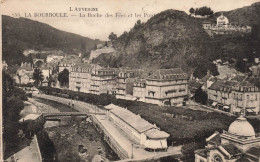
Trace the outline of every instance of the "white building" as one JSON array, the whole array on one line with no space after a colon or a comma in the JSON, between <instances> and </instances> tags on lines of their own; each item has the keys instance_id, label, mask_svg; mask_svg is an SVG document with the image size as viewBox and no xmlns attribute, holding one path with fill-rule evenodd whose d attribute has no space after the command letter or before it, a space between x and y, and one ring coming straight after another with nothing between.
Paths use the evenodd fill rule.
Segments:
<instances>
[{"instance_id":1,"label":"white building","mask_svg":"<svg viewBox=\"0 0 260 162\"><path fill-rule=\"evenodd\" d=\"M103 68L99 66L94 66L92 70L91 79L90 89L90 93L99 95L100 94L112 94L113 92L114 86L115 88L116 82L117 71L116 69L108 68Z\"/></svg>"},{"instance_id":2,"label":"white building","mask_svg":"<svg viewBox=\"0 0 260 162\"><path fill-rule=\"evenodd\" d=\"M58 62L63 58L65 57L62 55L48 55L46 59L47 64L48 63L53 62Z\"/></svg>"},{"instance_id":3,"label":"white building","mask_svg":"<svg viewBox=\"0 0 260 162\"><path fill-rule=\"evenodd\" d=\"M254 129L251 124L247 120L247 119L242 116L240 116L230 125L228 131L223 131L223 133L216 132L208 138L206 139L207 145L204 149L200 149L195 151L195 162L260 162L260 138L259 134L256 134Z\"/></svg>"},{"instance_id":4,"label":"white building","mask_svg":"<svg viewBox=\"0 0 260 162\"><path fill-rule=\"evenodd\" d=\"M111 104L104 107L107 109L107 116L111 122L112 122L122 130L124 131L129 139L143 146L145 149L150 150L165 150L168 148L167 143L167 139L169 136L169 134L165 132L160 130L155 124L152 124L145 120L139 115L137 115L133 113L125 108L120 107L113 104Z\"/></svg>"},{"instance_id":5,"label":"white building","mask_svg":"<svg viewBox=\"0 0 260 162\"><path fill-rule=\"evenodd\" d=\"M151 75L146 79L146 84L145 101L148 103L156 104L161 105L175 105L182 104L188 96L188 78L187 74L183 72L180 68L176 68L174 69L162 69L158 70Z\"/></svg>"},{"instance_id":6,"label":"white building","mask_svg":"<svg viewBox=\"0 0 260 162\"><path fill-rule=\"evenodd\" d=\"M32 83L34 82L33 77L33 73L34 71L31 63L25 63L27 62L23 63L22 63L20 67L17 71L15 76L14 77L14 78L16 82L16 83L21 84L25 84Z\"/></svg>"},{"instance_id":7,"label":"white building","mask_svg":"<svg viewBox=\"0 0 260 162\"><path fill-rule=\"evenodd\" d=\"M146 80L144 79L137 79L135 83L134 82L133 92L133 96L137 98L137 100L145 102L146 86Z\"/></svg>"},{"instance_id":8,"label":"white building","mask_svg":"<svg viewBox=\"0 0 260 162\"><path fill-rule=\"evenodd\" d=\"M229 23L229 22L228 18L223 15L223 12L217 19L217 26L219 26L228 25Z\"/></svg>"},{"instance_id":9,"label":"white building","mask_svg":"<svg viewBox=\"0 0 260 162\"><path fill-rule=\"evenodd\" d=\"M69 89L73 91L83 92L86 93L90 93L91 76L92 70L92 66L90 64L86 63L79 63L71 67L71 72L69 74Z\"/></svg>"}]
</instances>

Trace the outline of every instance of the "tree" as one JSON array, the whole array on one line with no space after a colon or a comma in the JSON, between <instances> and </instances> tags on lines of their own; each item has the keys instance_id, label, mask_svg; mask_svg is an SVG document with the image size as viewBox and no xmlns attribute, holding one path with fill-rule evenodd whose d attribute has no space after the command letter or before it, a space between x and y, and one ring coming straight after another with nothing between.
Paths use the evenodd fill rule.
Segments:
<instances>
[{"instance_id":1,"label":"tree","mask_svg":"<svg viewBox=\"0 0 260 162\"><path fill-rule=\"evenodd\" d=\"M212 11L210 7L202 6L204 7L196 8L195 11L195 15L199 15L203 16L208 15L213 15L214 12ZM192 9L191 7L190 11L191 13L191 9Z\"/></svg>"},{"instance_id":2,"label":"tree","mask_svg":"<svg viewBox=\"0 0 260 162\"><path fill-rule=\"evenodd\" d=\"M245 71L246 73L246 66L244 61L242 60L238 60L235 66L237 70L244 73Z\"/></svg>"},{"instance_id":3,"label":"tree","mask_svg":"<svg viewBox=\"0 0 260 162\"><path fill-rule=\"evenodd\" d=\"M96 42L93 48L93 50L96 50L97 49L97 45Z\"/></svg>"},{"instance_id":4,"label":"tree","mask_svg":"<svg viewBox=\"0 0 260 162\"><path fill-rule=\"evenodd\" d=\"M195 70L193 74L194 77L197 78L201 79L202 78L207 74L207 68L206 67L202 65L200 66L198 65L195 69Z\"/></svg>"},{"instance_id":5,"label":"tree","mask_svg":"<svg viewBox=\"0 0 260 162\"><path fill-rule=\"evenodd\" d=\"M15 86L13 81L10 75L3 71L2 74L2 94L3 92L2 99L2 107L3 127L3 137L4 151L5 151L4 155L7 156L11 153L12 153L14 149L18 146L19 140L18 134L19 130L19 125L20 113L21 111L24 107L23 101L27 100L27 97L25 96L25 92Z\"/></svg>"},{"instance_id":6,"label":"tree","mask_svg":"<svg viewBox=\"0 0 260 162\"><path fill-rule=\"evenodd\" d=\"M142 24L141 25L141 20L139 20L135 23L134 28L135 29L136 29L140 28Z\"/></svg>"},{"instance_id":7,"label":"tree","mask_svg":"<svg viewBox=\"0 0 260 162\"><path fill-rule=\"evenodd\" d=\"M68 69L65 68L63 71L58 74L58 81L60 82L61 86L67 86L69 82L69 73Z\"/></svg>"},{"instance_id":8,"label":"tree","mask_svg":"<svg viewBox=\"0 0 260 162\"><path fill-rule=\"evenodd\" d=\"M81 41L80 51L81 50L82 57L87 57L88 59L89 55L87 53L86 43L85 43L83 39Z\"/></svg>"},{"instance_id":9,"label":"tree","mask_svg":"<svg viewBox=\"0 0 260 162\"><path fill-rule=\"evenodd\" d=\"M189 12L191 13L189 14L194 14L195 13L195 9L194 8L190 8Z\"/></svg>"},{"instance_id":10,"label":"tree","mask_svg":"<svg viewBox=\"0 0 260 162\"><path fill-rule=\"evenodd\" d=\"M104 46L108 47L108 42L106 40Z\"/></svg>"},{"instance_id":11,"label":"tree","mask_svg":"<svg viewBox=\"0 0 260 162\"><path fill-rule=\"evenodd\" d=\"M41 69L37 68L35 69L34 70L33 77L35 85L38 86L40 82L41 83L44 79L44 77L42 73Z\"/></svg>"},{"instance_id":12,"label":"tree","mask_svg":"<svg viewBox=\"0 0 260 162\"><path fill-rule=\"evenodd\" d=\"M210 62L208 66L208 68L212 75L215 76L219 75L219 73L216 65L211 62Z\"/></svg>"},{"instance_id":13,"label":"tree","mask_svg":"<svg viewBox=\"0 0 260 162\"><path fill-rule=\"evenodd\" d=\"M197 7L195 10L195 15L198 15L199 11Z\"/></svg>"},{"instance_id":14,"label":"tree","mask_svg":"<svg viewBox=\"0 0 260 162\"><path fill-rule=\"evenodd\" d=\"M199 88L195 91L195 96L194 94L195 101L204 105L207 103L208 96L207 93L202 90L201 87Z\"/></svg>"},{"instance_id":15,"label":"tree","mask_svg":"<svg viewBox=\"0 0 260 162\"><path fill-rule=\"evenodd\" d=\"M112 43L116 38L117 40L117 35L112 32L111 32L108 38L109 38L109 39Z\"/></svg>"}]
</instances>

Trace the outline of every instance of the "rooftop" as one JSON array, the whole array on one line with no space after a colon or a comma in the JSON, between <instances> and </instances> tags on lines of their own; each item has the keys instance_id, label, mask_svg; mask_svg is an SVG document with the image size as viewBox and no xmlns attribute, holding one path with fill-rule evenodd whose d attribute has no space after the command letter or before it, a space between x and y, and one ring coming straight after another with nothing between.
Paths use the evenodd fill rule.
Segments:
<instances>
[{"instance_id":1,"label":"rooftop","mask_svg":"<svg viewBox=\"0 0 260 162\"><path fill-rule=\"evenodd\" d=\"M92 64L84 63L77 63L71 67L82 68L87 68L85 69L90 68L94 67L90 65Z\"/></svg>"},{"instance_id":2,"label":"rooftop","mask_svg":"<svg viewBox=\"0 0 260 162\"><path fill-rule=\"evenodd\" d=\"M218 145L222 144L221 143L220 133L219 132L215 132L215 133L211 135L211 136L206 139L206 142L208 142L212 144Z\"/></svg>"},{"instance_id":3,"label":"rooftop","mask_svg":"<svg viewBox=\"0 0 260 162\"><path fill-rule=\"evenodd\" d=\"M241 116L237 118L234 122L230 124L228 131L230 134L238 136L251 137L255 137L255 133L254 129L251 124L247 121L247 119L242 116Z\"/></svg>"},{"instance_id":4,"label":"rooftop","mask_svg":"<svg viewBox=\"0 0 260 162\"><path fill-rule=\"evenodd\" d=\"M168 138L170 135L168 133L161 131L157 129L151 129L147 131L144 133L148 136L147 137L155 139L160 138Z\"/></svg>"},{"instance_id":5,"label":"rooftop","mask_svg":"<svg viewBox=\"0 0 260 162\"><path fill-rule=\"evenodd\" d=\"M223 80L218 80L212 84L208 89L216 90L220 90L221 86L225 83L224 82Z\"/></svg>"},{"instance_id":6,"label":"rooftop","mask_svg":"<svg viewBox=\"0 0 260 162\"><path fill-rule=\"evenodd\" d=\"M148 79L155 80L167 80L184 79L188 79L188 78L187 74L183 72L181 68L175 68L173 69L161 69L157 70L148 77Z\"/></svg>"},{"instance_id":7,"label":"rooftop","mask_svg":"<svg viewBox=\"0 0 260 162\"><path fill-rule=\"evenodd\" d=\"M235 145L231 144L224 144L226 145L221 145L231 156L235 156L241 154L242 153Z\"/></svg>"},{"instance_id":8,"label":"rooftop","mask_svg":"<svg viewBox=\"0 0 260 162\"><path fill-rule=\"evenodd\" d=\"M138 115L137 115L126 109L116 105L112 104L105 106L105 108L109 110L110 110L110 112L114 114L122 120L128 124L136 130L141 133L143 133L144 132L147 137L152 138L168 138L169 136L169 134L163 131L160 131L156 125L154 124L152 124L140 117L142 116Z\"/></svg>"},{"instance_id":9,"label":"rooftop","mask_svg":"<svg viewBox=\"0 0 260 162\"><path fill-rule=\"evenodd\" d=\"M143 119L140 115L137 115L133 113L125 108L119 107L120 106L115 106L111 105L110 107L114 107L109 111L111 112L120 118L139 132L141 133L146 131L152 128L157 128L156 126Z\"/></svg>"},{"instance_id":10,"label":"rooftop","mask_svg":"<svg viewBox=\"0 0 260 162\"><path fill-rule=\"evenodd\" d=\"M253 155L257 157L260 157L260 147L251 147L246 153Z\"/></svg>"}]
</instances>

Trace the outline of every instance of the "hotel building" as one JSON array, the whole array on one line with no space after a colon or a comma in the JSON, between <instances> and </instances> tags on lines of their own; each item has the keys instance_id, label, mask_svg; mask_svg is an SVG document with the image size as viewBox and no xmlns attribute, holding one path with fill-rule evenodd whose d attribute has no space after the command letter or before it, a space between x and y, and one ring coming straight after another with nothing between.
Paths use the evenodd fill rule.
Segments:
<instances>
[{"instance_id":1,"label":"hotel building","mask_svg":"<svg viewBox=\"0 0 260 162\"><path fill-rule=\"evenodd\" d=\"M145 102L159 105L163 106L166 105L170 105L168 106L174 105L183 104L188 95L188 89L187 91L188 86L187 81L188 83L188 78L187 74L183 72L180 68L176 68L174 69L162 69L158 70L151 75L146 79Z\"/></svg>"}]
</instances>

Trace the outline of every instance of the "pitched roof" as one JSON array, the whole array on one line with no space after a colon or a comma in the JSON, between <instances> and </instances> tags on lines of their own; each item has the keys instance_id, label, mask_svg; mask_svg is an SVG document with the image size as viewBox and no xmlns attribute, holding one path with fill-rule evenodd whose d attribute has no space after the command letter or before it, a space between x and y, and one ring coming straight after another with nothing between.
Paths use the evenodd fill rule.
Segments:
<instances>
[{"instance_id":1,"label":"pitched roof","mask_svg":"<svg viewBox=\"0 0 260 162\"><path fill-rule=\"evenodd\" d=\"M148 79L153 80L169 80L184 79L188 79L188 78L187 74L183 72L181 68L175 68L173 69L161 69L157 70L148 77Z\"/></svg>"},{"instance_id":2,"label":"pitched roof","mask_svg":"<svg viewBox=\"0 0 260 162\"><path fill-rule=\"evenodd\" d=\"M220 145L221 143L220 133L219 132L215 132L215 133L211 135L211 136L206 139L206 142L208 142L212 144Z\"/></svg>"},{"instance_id":3,"label":"pitched roof","mask_svg":"<svg viewBox=\"0 0 260 162\"><path fill-rule=\"evenodd\" d=\"M22 63L19 69L22 69L28 71L33 71L33 69L31 63L24 62L26 63Z\"/></svg>"},{"instance_id":4,"label":"pitched roof","mask_svg":"<svg viewBox=\"0 0 260 162\"><path fill-rule=\"evenodd\" d=\"M199 149L195 151L195 153L205 158L207 158L207 151L209 150L205 149Z\"/></svg>"},{"instance_id":5,"label":"pitched roof","mask_svg":"<svg viewBox=\"0 0 260 162\"><path fill-rule=\"evenodd\" d=\"M212 84L208 89L210 89L220 91L231 91L234 86L238 85L238 82L232 81L228 81L218 80Z\"/></svg>"},{"instance_id":6,"label":"pitched roof","mask_svg":"<svg viewBox=\"0 0 260 162\"><path fill-rule=\"evenodd\" d=\"M260 147L251 147L246 153L253 155L257 157L260 157Z\"/></svg>"},{"instance_id":7,"label":"pitched roof","mask_svg":"<svg viewBox=\"0 0 260 162\"><path fill-rule=\"evenodd\" d=\"M218 80L212 84L208 89L216 90L220 90L221 87L224 83L224 81L220 80Z\"/></svg>"},{"instance_id":8,"label":"pitched roof","mask_svg":"<svg viewBox=\"0 0 260 162\"><path fill-rule=\"evenodd\" d=\"M251 160L250 160L246 157L242 157L238 159L237 158L236 162L251 162Z\"/></svg>"},{"instance_id":9,"label":"pitched roof","mask_svg":"<svg viewBox=\"0 0 260 162\"><path fill-rule=\"evenodd\" d=\"M248 82L249 83L244 83L244 85L248 86L252 86L250 87L254 86L260 88L260 78L257 78L250 77L246 78L244 82ZM243 81L241 84L243 85Z\"/></svg>"},{"instance_id":10,"label":"pitched roof","mask_svg":"<svg viewBox=\"0 0 260 162\"><path fill-rule=\"evenodd\" d=\"M85 63L76 63L76 64L71 67L87 68L92 68L91 64Z\"/></svg>"},{"instance_id":11,"label":"pitched roof","mask_svg":"<svg viewBox=\"0 0 260 162\"><path fill-rule=\"evenodd\" d=\"M247 77L240 75L236 75L235 77L230 80L234 81L241 82Z\"/></svg>"},{"instance_id":12,"label":"pitched roof","mask_svg":"<svg viewBox=\"0 0 260 162\"><path fill-rule=\"evenodd\" d=\"M220 145L232 156L234 156L238 155L242 153L235 145L231 144L227 144L223 145L224 144Z\"/></svg>"},{"instance_id":13,"label":"pitched roof","mask_svg":"<svg viewBox=\"0 0 260 162\"><path fill-rule=\"evenodd\" d=\"M79 63L81 62L81 59L77 57L75 58L63 58L60 62L59 64L66 64Z\"/></svg>"},{"instance_id":14,"label":"pitched roof","mask_svg":"<svg viewBox=\"0 0 260 162\"><path fill-rule=\"evenodd\" d=\"M188 81L188 86L189 90L191 88L198 88L202 87L203 84L195 81L191 81L189 83Z\"/></svg>"},{"instance_id":15,"label":"pitched roof","mask_svg":"<svg viewBox=\"0 0 260 162\"><path fill-rule=\"evenodd\" d=\"M136 130L141 133L146 131L152 128L157 128L156 126L143 119L140 115L137 115L126 109L118 106L113 106L113 108L109 111L114 114L122 120L128 124Z\"/></svg>"},{"instance_id":16,"label":"pitched roof","mask_svg":"<svg viewBox=\"0 0 260 162\"><path fill-rule=\"evenodd\" d=\"M210 74L210 73L206 73L208 74L206 75L201 79L200 80L201 82L205 82L213 76L213 75Z\"/></svg>"},{"instance_id":17,"label":"pitched roof","mask_svg":"<svg viewBox=\"0 0 260 162\"><path fill-rule=\"evenodd\" d=\"M170 135L167 133L163 131L161 131L157 129L151 129L147 131L146 130L145 134L147 137L155 139L168 138Z\"/></svg>"},{"instance_id":18,"label":"pitched roof","mask_svg":"<svg viewBox=\"0 0 260 162\"><path fill-rule=\"evenodd\" d=\"M130 78L134 78L142 76L142 75L144 72L144 70L140 69L128 69L122 68L124 69L119 69L119 75L120 73L133 74L131 75L124 76L122 77Z\"/></svg>"}]
</instances>

